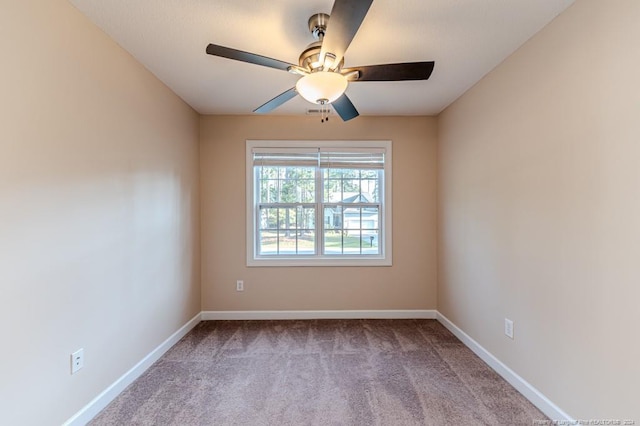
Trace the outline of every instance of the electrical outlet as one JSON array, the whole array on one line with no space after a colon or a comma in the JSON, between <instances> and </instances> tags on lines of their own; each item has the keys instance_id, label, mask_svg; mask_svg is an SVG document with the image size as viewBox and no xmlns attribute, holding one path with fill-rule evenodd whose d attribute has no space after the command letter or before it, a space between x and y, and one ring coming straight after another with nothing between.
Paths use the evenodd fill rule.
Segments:
<instances>
[{"instance_id":1,"label":"electrical outlet","mask_svg":"<svg viewBox=\"0 0 640 426\"><path fill-rule=\"evenodd\" d=\"M512 320L505 318L504 328L504 332L506 336L512 339L514 339L514 324Z\"/></svg>"},{"instance_id":2,"label":"electrical outlet","mask_svg":"<svg viewBox=\"0 0 640 426\"><path fill-rule=\"evenodd\" d=\"M83 368L84 362L84 356L83 349L81 348L71 354L71 374L74 374Z\"/></svg>"},{"instance_id":3,"label":"electrical outlet","mask_svg":"<svg viewBox=\"0 0 640 426\"><path fill-rule=\"evenodd\" d=\"M244 282L241 280L237 280L236 283L236 291L240 292L244 291Z\"/></svg>"}]
</instances>

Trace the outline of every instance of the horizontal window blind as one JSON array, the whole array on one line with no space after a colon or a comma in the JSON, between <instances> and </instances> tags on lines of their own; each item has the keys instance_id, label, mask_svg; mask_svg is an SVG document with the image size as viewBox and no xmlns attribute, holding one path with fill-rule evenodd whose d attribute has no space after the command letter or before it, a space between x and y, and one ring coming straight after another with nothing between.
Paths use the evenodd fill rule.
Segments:
<instances>
[{"instance_id":1,"label":"horizontal window blind","mask_svg":"<svg viewBox=\"0 0 640 426\"><path fill-rule=\"evenodd\" d=\"M343 169L384 169L384 150L374 149L358 151L352 150L347 151L325 150L320 150L320 168Z\"/></svg>"},{"instance_id":2,"label":"horizontal window blind","mask_svg":"<svg viewBox=\"0 0 640 426\"><path fill-rule=\"evenodd\" d=\"M383 169L384 165L385 153L384 149L375 148L375 149L348 150L330 149L298 149L276 148L262 148L253 150L253 166L293 166L314 167L338 169Z\"/></svg>"},{"instance_id":3,"label":"horizontal window blind","mask_svg":"<svg viewBox=\"0 0 640 426\"><path fill-rule=\"evenodd\" d=\"M253 166L283 166L318 167L318 150L314 148L312 149L301 149L295 148L291 149L285 148L261 148L253 150Z\"/></svg>"}]
</instances>

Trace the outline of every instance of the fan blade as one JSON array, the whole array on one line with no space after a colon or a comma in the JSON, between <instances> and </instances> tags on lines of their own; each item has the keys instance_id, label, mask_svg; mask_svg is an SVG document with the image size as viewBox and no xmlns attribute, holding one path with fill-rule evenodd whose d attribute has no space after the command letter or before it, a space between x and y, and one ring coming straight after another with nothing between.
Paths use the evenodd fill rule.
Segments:
<instances>
[{"instance_id":1,"label":"fan blade","mask_svg":"<svg viewBox=\"0 0 640 426\"><path fill-rule=\"evenodd\" d=\"M255 113L267 113L276 108L295 97L297 94L295 87L293 87L270 100L264 104L253 111Z\"/></svg>"},{"instance_id":2,"label":"fan blade","mask_svg":"<svg viewBox=\"0 0 640 426\"><path fill-rule=\"evenodd\" d=\"M407 63L387 64L367 66L355 67L341 70L341 74L346 74L350 72L359 71L359 78L352 82L362 81L395 81L418 80L427 80L430 76L434 67L434 61L428 62L419 62Z\"/></svg>"},{"instance_id":3,"label":"fan blade","mask_svg":"<svg viewBox=\"0 0 640 426\"><path fill-rule=\"evenodd\" d=\"M330 53L336 56L334 64L339 64L352 41L366 15L373 1L374 0L335 0L330 16L325 35L322 42L320 57L320 61L324 62L326 53Z\"/></svg>"},{"instance_id":4,"label":"fan blade","mask_svg":"<svg viewBox=\"0 0 640 426\"><path fill-rule=\"evenodd\" d=\"M343 121L347 121L359 116L359 114L355 107L345 93L342 96L332 103L335 110L342 119Z\"/></svg>"},{"instance_id":5,"label":"fan blade","mask_svg":"<svg viewBox=\"0 0 640 426\"><path fill-rule=\"evenodd\" d=\"M211 55L259 65L287 71L289 67L294 65L285 62L256 54L247 52L218 45L209 44L206 49L206 53Z\"/></svg>"}]
</instances>

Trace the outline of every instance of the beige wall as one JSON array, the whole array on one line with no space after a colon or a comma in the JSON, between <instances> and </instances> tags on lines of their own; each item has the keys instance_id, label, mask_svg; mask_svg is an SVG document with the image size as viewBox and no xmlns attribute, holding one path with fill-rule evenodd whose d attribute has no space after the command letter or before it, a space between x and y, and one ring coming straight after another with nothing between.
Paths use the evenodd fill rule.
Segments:
<instances>
[{"instance_id":1,"label":"beige wall","mask_svg":"<svg viewBox=\"0 0 640 426\"><path fill-rule=\"evenodd\" d=\"M336 118L324 124L316 117L241 116L207 116L201 118L201 144L200 148L202 240L202 310L321 310L434 309L436 305L435 185L436 129L435 119L426 117L364 117L345 123ZM245 232L245 140L250 139L389 139L393 141L393 267L330 267L312 268L246 267ZM245 280L245 292L235 292L236 279Z\"/></svg>"},{"instance_id":2,"label":"beige wall","mask_svg":"<svg viewBox=\"0 0 640 426\"><path fill-rule=\"evenodd\" d=\"M0 70L0 321L2 348L0 352L0 425L58 425L68 419L200 311L198 224L198 115L64 0L2 1L0 20L2 63ZM71 377L69 353L82 347L85 352L85 368Z\"/></svg>"},{"instance_id":3,"label":"beige wall","mask_svg":"<svg viewBox=\"0 0 640 426\"><path fill-rule=\"evenodd\" d=\"M439 310L563 409L576 418L630 418L640 422L640 341L638 337L640 288L640 88L638 81L640 66L640 2L633 0L579 0L439 116ZM503 317L515 320L515 341L503 336Z\"/></svg>"},{"instance_id":4,"label":"beige wall","mask_svg":"<svg viewBox=\"0 0 640 426\"><path fill-rule=\"evenodd\" d=\"M0 21L3 62L0 72L0 317L3 343L0 353L0 424L61 424L202 309L206 310L437 309L575 418L640 418L637 406L640 348L636 330L639 323L640 181L640 95L636 76L640 65L640 1L580 0L438 117L361 117L345 124L335 120L323 126L316 117L242 116L200 117L64 0L4 1ZM394 143L394 267L350 268L247 268L245 264L245 139L391 139ZM83 346L87 363L81 373L69 376L69 353ZM504 316L514 320L516 338L512 342L502 334ZM439 223L436 227L436 158L438 162ZM439 283L436 287L436 228L439 247ZM235 279L245 279L245 292L235 292Z\"/></svg>"}]
</instances>

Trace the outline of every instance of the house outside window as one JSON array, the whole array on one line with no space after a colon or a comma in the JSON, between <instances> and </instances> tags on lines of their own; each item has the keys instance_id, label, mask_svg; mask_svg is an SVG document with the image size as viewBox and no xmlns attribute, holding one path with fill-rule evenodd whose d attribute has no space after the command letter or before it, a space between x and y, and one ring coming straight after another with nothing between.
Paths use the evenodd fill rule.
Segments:
<instances>
[{"instance_id":1,"label":"house outside window","mask_svg":"<svg viewBox=\"0 0 640 426\"><path fill-rule=\"evenodd\" d=\"M257 141L249 140L246 147L247 167L246 183L247 199L247 266L390 266L392 262L391 249L391 141Z\"/></svg>"}]
</instances>

